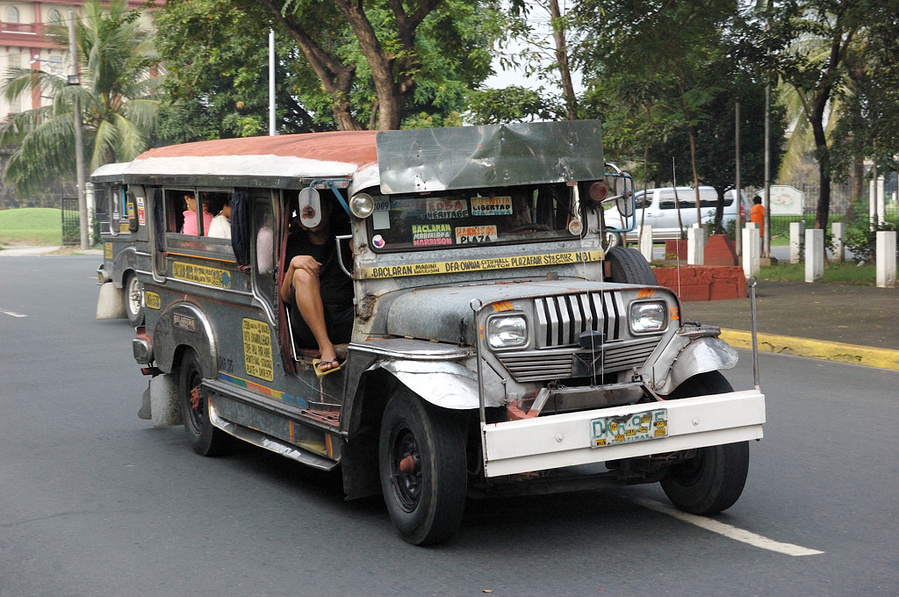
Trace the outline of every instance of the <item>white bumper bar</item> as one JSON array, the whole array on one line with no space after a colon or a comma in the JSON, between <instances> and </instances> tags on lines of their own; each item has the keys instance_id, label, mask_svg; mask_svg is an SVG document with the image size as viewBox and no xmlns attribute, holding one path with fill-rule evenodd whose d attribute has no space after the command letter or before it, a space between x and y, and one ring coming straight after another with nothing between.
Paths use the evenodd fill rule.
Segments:
<instances>
[{"instance_id":1,"label":"white bumper bar","mask_svg":"<svg viewBox=\"0 0 899 597\"><path fill-rule=\"evenodd\" d=\"M485 476L492 477L664 453L763 438L762 426L765 421L765 396L756 389L729 393L547 416L521 420L482 425L482 439L485 458ZM592 421L598 418L633 414L661 408L667 409L668 437L651 440L593 448L591 439Z\"/></svg>"}]
</instances>

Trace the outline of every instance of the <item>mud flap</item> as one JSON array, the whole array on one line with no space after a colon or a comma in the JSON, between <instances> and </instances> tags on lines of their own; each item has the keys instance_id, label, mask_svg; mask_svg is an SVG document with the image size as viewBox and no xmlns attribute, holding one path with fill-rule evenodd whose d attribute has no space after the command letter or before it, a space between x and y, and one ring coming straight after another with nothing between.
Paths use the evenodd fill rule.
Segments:
<instances>
[{"instance_id":1,"label":"mud flap","mask_svg":"<svg viewBox=\"0 0 899 597\"><path fill-rule=\"evenodd\" d=\"M96 319L100 320L113 319L121 319L126 317L126 312L124 290L115 287L115 283L107 282L101 285L97 306L96 315Z\"/></svg>"},{"instance_id":2,"label":"mud flap","mask_svg":"<svg viewBox=\"0 0 899 597\"><path fill-rule=\"evenodd\" d=\"M183 424L178 395L177 385L170 375L157 375L150 380L149 386L144 395L144 406L149 397L149 417L154 427L165 427ZM144 407L142 407L138 415L144 418Z\"/></svg>"}]
</instances>

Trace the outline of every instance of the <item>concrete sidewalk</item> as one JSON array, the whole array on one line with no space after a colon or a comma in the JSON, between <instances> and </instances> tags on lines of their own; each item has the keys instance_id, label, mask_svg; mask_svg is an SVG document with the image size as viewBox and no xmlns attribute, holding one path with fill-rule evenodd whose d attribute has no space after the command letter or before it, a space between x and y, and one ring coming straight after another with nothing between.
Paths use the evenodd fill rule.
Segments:
<instances>
[{"instance_id":1,"label":"concrete sidewalk","mask_svg":"<svg viewBox=\"0 0 899 597\"><path fill-rule=\"evenodd\" d=\"M102 249L82 249L78 246L11 246L0 248L0 257L27 256L56 255L66 255L70 254L89 255L103 255Z\"/></svg>"},{"instance_id":2,"label":"concrete sidewalk","mask_svg":"<svg viewBox=\"0 0 899 597\"><path fill-rule=\"evenodd\" d=\"M899 370L899 325L895 322L899 315L899 289L886 289L873 287L830 284L786 283L760 281L756 288L756 323L759 350L803 356ZM723 340L736 347L751 348L751 311L749 298L730 300L684 302L683 319L721 327Z\"/></svg>"}]
</instances>

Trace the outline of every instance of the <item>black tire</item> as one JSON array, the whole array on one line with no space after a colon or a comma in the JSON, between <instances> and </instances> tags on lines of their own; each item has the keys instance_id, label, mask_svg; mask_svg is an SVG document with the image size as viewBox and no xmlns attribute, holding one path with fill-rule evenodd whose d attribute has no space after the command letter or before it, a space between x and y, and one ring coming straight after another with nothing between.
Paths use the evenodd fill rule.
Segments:
<instances>
[{"instance_id":1,"label":"black tire","mask_svg":"<svg viewBox=\"0 0 899 597\"><path fill-rule=\"evenodd\" d=\"M123 286L126 312L127 317L130 323L135 326L142 325L145 317L144 308L144 295L143 288L136 274L132 273L127 276Z\"/></svg>"},{"instance_id":2,"label":"black tire","mask_svg":"<svg viewBox=\"0 0 899 597\"><path fill-rule=\"evenodd\" d=\"M659 483L672 503L681 510L698 515L711 515L731 507L739 498L742 493L748 473L749 461L749 445L747 441L731 444L714 446L698 449L695 457L673 466ZM718 371L693 376L667 398L674 399L706 394L718 394L732 391L731 385Z\"/></svg>"},{"instance_id":3,"label":"black tire","mask_svg":"<svg viewBox=\"0 0 899 597\"><path fill-rule=\"evenodd\" d=\"M605 259L609 262L610 270L610 281L621 283L647 285L658 285L657 280L653 271L644 257L637 249L619 246L607 250Z\"/></svg>"},{"instance_id":4,"label":"black tire","mask_svg":"<svg viewBox=\"0 0 899 597\"><path fill-rule=\"evenodd\" d=\"M181 361L179 376L179 394L184 425L188 440L196 453L205 456L214 456L223 454L226 450L228 437L226 433L213 426L209 418L208 399L205 393L200 387L201 380L204 376L202 367L196 354L193 350L187 348Z\"/></svg>"},{"instance_id":5,"label":"black tire","mask_svg":"<svg viewBox=\"0 0 899 597\"><path fill-rule=\"evenodd\" d=\"M463 514L467 492L467 473L463 431L453 417L404 390L395 395L388 404L383 414L379 442L379 466L382 491L391 519L402 537L414 546L440 543L449 539L459 526Z\"/></svg>"}]
</instances>

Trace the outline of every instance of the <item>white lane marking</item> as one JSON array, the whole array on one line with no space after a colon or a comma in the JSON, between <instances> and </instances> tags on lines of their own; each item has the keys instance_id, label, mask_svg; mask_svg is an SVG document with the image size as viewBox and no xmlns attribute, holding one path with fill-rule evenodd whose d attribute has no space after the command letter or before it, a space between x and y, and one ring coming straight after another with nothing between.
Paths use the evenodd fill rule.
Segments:
<instances>
[{"instance_id":1,"label":"white lane marking","mask_svg":"<svg viewBox=\"0 0 899 597\"><path fill-rule=\"evenodd\" d=\"M673 507L657 501L641 498L634 498L635 502L642 506L726 537L738 541L763 549L792 556L818 555L825 552L787 543L779 542L737 527L708 518L683 512Z\"/></svg>"},{"instance_id":2,"label":"white lane marking","mask_svg":"<svg viewBox=\"0 0 899 597\"><path fill-rule=\"evenodd\" d=\"M28 316L27 315L5 310L4 309L0 309L0 313L14 317L20 318L24 318Z\"/></svg>"}]
</instances>

